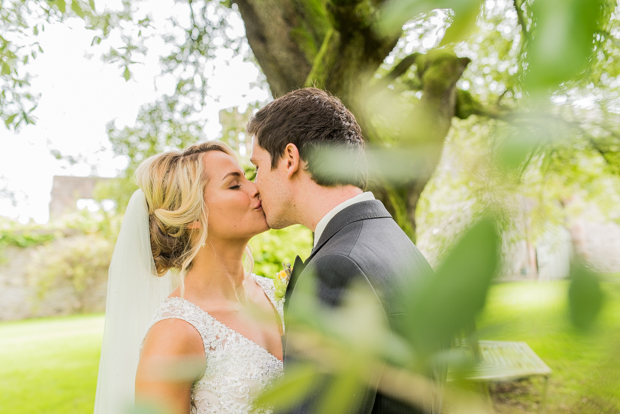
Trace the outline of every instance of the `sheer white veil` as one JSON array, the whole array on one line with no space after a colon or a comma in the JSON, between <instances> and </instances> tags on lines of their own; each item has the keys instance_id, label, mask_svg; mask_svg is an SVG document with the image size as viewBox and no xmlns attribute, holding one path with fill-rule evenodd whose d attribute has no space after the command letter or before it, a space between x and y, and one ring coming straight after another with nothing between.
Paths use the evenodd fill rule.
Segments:
<instances>
[{"instance_id":1,"label":"sheer white veil","mask_svg":"<svg viewBox=\"0 0 620 414\"><path fill-rule=\"evenodd\" d=\"M118 414L123 412L134 404L135 378L141 343L151 320L158 306L174 290L174 281L171 272L162 277L157 277L150 243L149 220L148 209L145 196L142 190L136 190L132 196L126 211L110 265L106 305L104 333L98 378L94 414Z\"/></svg>"}]
</instances>

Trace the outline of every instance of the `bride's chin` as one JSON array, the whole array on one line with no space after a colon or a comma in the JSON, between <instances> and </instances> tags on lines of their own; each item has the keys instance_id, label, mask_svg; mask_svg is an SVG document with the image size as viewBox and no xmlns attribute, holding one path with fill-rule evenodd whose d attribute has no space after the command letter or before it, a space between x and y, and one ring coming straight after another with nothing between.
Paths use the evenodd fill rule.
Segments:
<instances>
[{"instance_id":1,"label":"bride's chin","mask_svg":"<svg viewBox=\"0 0 620 414\"><path fill-rule=\"evenodd\" d=\"M254 224L255 224L254 229L254 235L260 234L265 232L269 230L269 227L267 223L266 219L263 214L262 217L257 220Z\"/></svg>"}]
</instances>

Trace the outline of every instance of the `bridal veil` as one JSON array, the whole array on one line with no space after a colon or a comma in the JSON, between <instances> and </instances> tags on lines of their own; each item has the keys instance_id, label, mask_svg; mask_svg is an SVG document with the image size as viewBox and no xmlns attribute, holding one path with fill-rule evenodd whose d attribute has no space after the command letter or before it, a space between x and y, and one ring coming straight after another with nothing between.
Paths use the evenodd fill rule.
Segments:
<instances>
[{"instance_id":1,"label":"bridal veil","mask_svg":"<svg viewBox=\"0 0 620 414\"><path fill-rule=\"evenodd\" d=\"M172 273L168 272L164 277L156 277L155 264L151 252L148 208L143 190L136 190L130 199L110 264L106 305L104 332L98 377L94 414L121 414L134 405L135 379L141 343L152 318L158 306L174 289Z\"/></svg>"}]
</instances>

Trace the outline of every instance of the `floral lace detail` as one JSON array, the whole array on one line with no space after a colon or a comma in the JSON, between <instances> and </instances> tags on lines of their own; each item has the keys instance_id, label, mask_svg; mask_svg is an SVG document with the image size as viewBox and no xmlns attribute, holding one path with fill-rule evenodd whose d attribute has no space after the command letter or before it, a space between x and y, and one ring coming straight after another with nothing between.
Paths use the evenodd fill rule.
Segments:
<instances>
[{"instance_id":1,"label":"floral lace detail","mask_svg":"<svg viewBox=\"0 0 620 414\"><path fill-rule=\"evenodd\" d=\"M164 300L155 314L150 326L162 320L173 318L184 320L194 326L203 339L207 365L204 376L193 384L191 396L191 414L270 414L273 410L254 407L251 403L262 391L283 374L283 362L258 344L218 321L209 314L193 303L181 298L174 297ZM283 307L281 301L275 300L275 289L270 279L252 275L263 289L283 320Z\"/></svg>"}]
</instances>

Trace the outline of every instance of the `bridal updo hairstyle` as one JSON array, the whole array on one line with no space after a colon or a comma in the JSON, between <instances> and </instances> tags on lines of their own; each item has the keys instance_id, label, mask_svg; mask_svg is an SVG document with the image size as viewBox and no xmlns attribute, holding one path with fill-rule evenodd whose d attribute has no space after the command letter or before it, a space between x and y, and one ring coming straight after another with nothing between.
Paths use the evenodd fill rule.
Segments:
<instances>
[{"instance_id":1,"label":"bridal updo hairstyle","mask_svg":"<svg viewBox=\"0 0 620 414\"><path fill-rule=\"evenodd\" d=\"M182 274L190 270L194 258L207 238L207 225L208 213L204 199L204 190L207 180L203 168L202 158L205 153L211 151L221 151L235 158L234 152L225 144L217 141L212 141L193 145L182 151L174 151L158 154L147 159L139 166L135 174L136 183L144 192L148 206L150 231L150 242L158 276L162 276L170 269L179 270ZM201 223L198 228L190 229L191 225L196 222Z\"/></svg>"}]
</instances>

